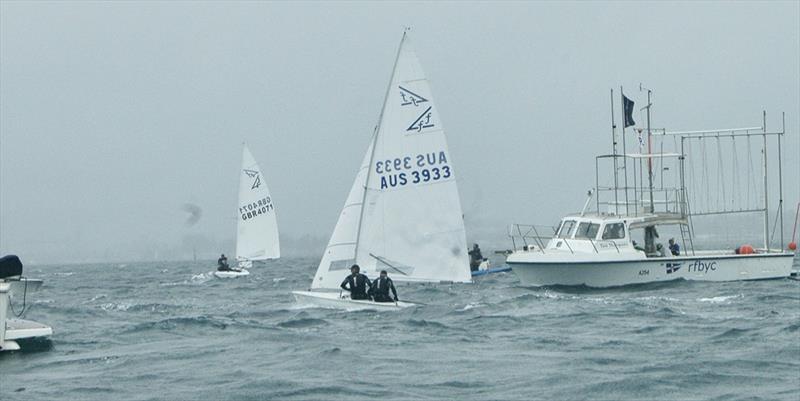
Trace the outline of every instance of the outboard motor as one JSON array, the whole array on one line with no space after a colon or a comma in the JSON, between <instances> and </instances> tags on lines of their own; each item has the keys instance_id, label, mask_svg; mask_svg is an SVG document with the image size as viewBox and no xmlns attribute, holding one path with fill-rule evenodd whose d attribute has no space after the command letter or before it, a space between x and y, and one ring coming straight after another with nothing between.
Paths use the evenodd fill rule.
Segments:
<instances>
[{"instance_id":1,"label":"outboard motor","mask_svg":"<svg viewBox=\"0 0 800 401\"><path fill-rule=\"evenodd\" d=\"M22 274L23 266L18 256L14 255L8 255L0 258L0 280L5 280L15 278L19 278Z\"/></svg>"}]
</instances>

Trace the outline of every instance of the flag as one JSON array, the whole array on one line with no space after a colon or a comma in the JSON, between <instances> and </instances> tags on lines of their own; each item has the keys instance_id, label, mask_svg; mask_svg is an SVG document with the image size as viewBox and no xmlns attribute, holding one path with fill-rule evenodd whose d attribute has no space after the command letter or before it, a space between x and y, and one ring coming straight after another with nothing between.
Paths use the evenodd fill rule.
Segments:
<instances>
[{"instance_id":1,"label":"flag","mask_svg":"<svg viewBox=\"0 0 800 401\"><path fill-rule=\"evenodd\" d=\"M623 100L624 122L624 128L635 125L633 118L634 102L623 95L622 96Z\"/></svg>"}]
</instances>

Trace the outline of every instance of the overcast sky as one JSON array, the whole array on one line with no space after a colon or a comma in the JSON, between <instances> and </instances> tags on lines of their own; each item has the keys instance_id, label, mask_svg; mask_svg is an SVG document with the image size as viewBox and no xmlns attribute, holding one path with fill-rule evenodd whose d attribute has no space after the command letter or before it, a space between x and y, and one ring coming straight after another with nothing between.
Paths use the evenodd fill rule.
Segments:
<instances>
[{"instance_id":1,"label":"overcast sky","mask_svg":"<svg viewBox=\"0 0 800 401\"><path fill-rule=\"evenodd\" d=\"M622 85L639 106L645 102L638 83L654 90L653 125L676 130L760 126L762 109L768 111L768 125L777 128L782 110L786 112L785 180L788 227L798 200L800 169L800 7L798 2L665 2L363 3L21 2L0 2L0 253L15 253L30 261L57 262L185 257L187 243L199 243L201 257L233 251L241 144L245 140L261 166L276 203L281 234L288 247L303 248L305 234L309 255L320 255L337 218L377 120L403 26L413 26L412 40L430 81L446 131L466 216L468 239L504 245L505 226L511 222L554 223L561 215L581 209L586 190L594 184L594 155L610 152L609 89ZM198 204L204 212L199 224L187 228L182 203Z\"/></svg>"}]
</instances>

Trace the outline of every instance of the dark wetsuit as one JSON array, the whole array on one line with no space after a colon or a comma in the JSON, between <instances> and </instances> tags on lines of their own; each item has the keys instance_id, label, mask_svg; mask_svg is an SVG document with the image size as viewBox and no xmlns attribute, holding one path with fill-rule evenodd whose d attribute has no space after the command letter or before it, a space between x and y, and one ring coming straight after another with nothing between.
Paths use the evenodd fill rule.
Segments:
<instances>
[{"instance_id":1,"label":"dark wetsuit","mask_svg":"<svg viewBox=\"0 0 800 401\"><path fill-rule=\"evenodd\" d=\"M351 299L358 300L366 300L370 299L368 291L371 286L371 284L367 276L359 273L355 277L352 275L348 275L341 284L341 288L350 292L351 294Z\"/></svg>"},{"instance_id":2,"label":"dark wetsuit","mask_svg":"<svg viewBox=\"0 0 800 401\"><path fill-rule=\"evenodd\" d=\"M470 267L471 271L477 271L483 259L482 253L478 247L474 247L473 249L468 252L470 259Z\"/></svg>"},{"instance_id":3,"label":"dark wetsuit","mask_svg":"<svg viewBox=\"0 0 800 401\"><path fill-rule=\"evenodd\" d=\"M673 245L669 245L669 247L670 251L673 256L679 256L680 254L680 248L678 244L676 243L671 244Z\"/></svg>"},{"instance_id":4,"label":"dark wetsuit","mask_svg":"<svg viewBox=\"0 0 800 401\"><path fill-rule=\"evenodd\" d=\"M392 281L390 278L386 277L387 278L378 278L373 281L372 287L370 291L372 295L375 302L393 302L398 300L397 293ZM389 294L390 290L393 293L393 299Z\"/></svg>"},{"instance_id":5,"label":"dark wetsuit","mask_svg":"<svg viewBox=\"0 0 800 401\"><path fill-rule=\"evenodd\" d=\"M227 258L223 257L222 257L218 259L218 271L231 271L227 261Z\"/></svg>"}]
</instances>

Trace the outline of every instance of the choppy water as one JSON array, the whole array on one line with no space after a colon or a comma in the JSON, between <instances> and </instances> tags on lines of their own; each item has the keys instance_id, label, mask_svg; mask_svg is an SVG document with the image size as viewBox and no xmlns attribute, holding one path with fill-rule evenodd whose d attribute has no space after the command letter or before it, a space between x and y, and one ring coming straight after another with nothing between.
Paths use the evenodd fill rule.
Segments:
<instances>
[{"instance_id":1,"label":"choppy water","mask_svg":"<svg viewBox=\"0 0 800 401\"><path fill-rule=\"evenodd\" d=\"M31 267L25 271L28 276L47 280L41 291L30 295L27 317L53 325L55 332L51 342L30 344L36 351L0 354L0 400L299 399L606 399L610 400L685 399L800 399L800 282L788 279L753 282L709 283L677 282L609 290L525 288L520 285L512 273L482 277L473 285L399 285L400 298L424 302L427 306L400 312L351 312L298 308L289 291L307 288L318 261L310 259L286 259L253 269L247 278L220 280L209 275L213 262Z\"/></svg>"}]
</instances>

